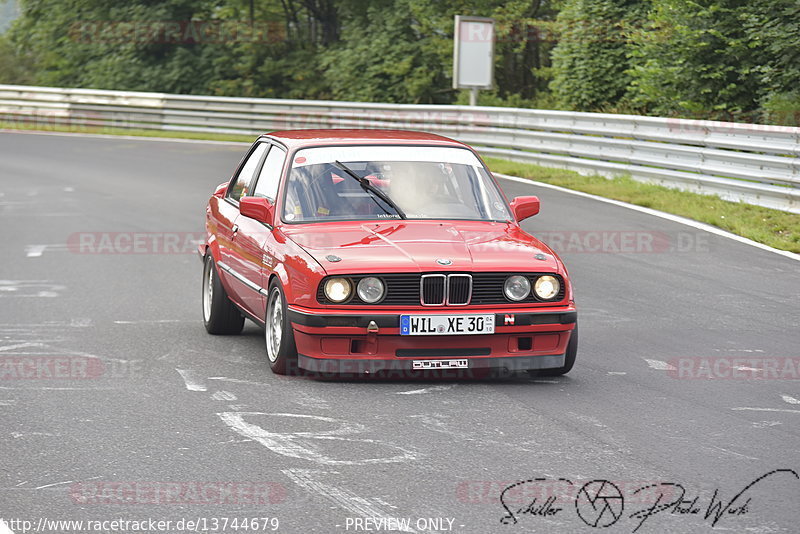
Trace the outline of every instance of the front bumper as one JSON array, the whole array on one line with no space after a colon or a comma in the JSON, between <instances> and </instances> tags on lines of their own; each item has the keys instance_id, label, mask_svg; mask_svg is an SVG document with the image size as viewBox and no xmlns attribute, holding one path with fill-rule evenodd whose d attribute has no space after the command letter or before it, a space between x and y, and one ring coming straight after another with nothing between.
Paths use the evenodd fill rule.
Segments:
<instances>
[{"instance_id":1,"label":"front bumper","mask_svg":"<svg viewBox=\"0 0 800 534\"><path fill-rule=\"evenodd\" d=\"M563 367L568 343L577 320L577 311L572 306L555 309L515 309L508 312L495 313L495 334L447 336L400 336L400 313L381 313L355 314L351 312L340 312L311 310L290 306L288 312L294 330L300 368L317 373L344 374L371 374L383 372L399 372L405 376L434 371L438 374L469 375L481 376L497 370L511 372ZM449 313L492 313L491 311L470 309ZM367 328L373 322L379 331L368 332ZM408 314L421 313L416 310L401 313Z\"/></svg>"}]
</instances>

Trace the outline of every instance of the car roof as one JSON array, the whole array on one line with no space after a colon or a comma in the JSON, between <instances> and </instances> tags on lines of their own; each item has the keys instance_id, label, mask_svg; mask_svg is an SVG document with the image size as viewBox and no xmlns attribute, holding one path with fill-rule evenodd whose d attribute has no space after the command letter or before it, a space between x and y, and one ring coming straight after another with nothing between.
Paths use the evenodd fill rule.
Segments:
<instances>
[{"instance_id":1,"label":"car roof","mask_svg":"<svg viewBox=\"0 0 800 534\"><path fill-rule=\"evenodd\" d=\"M336 145L383 144L398 145L417 145L421 144L442 146L465 147L463 143L439 135L417 131L369 129L307 129L303 130L288 130L271 132L263 135L279 141L291 149L302 147Z\"/></svg>"}]
</instances>

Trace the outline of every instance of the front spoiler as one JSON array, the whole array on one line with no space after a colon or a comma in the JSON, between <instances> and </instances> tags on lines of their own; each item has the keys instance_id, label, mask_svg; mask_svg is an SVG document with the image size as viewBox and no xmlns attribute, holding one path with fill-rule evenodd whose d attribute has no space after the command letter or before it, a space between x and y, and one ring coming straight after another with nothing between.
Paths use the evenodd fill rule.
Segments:
<instances>
[{"instance_id":1,"label":"front spoiler","mask_svg":"<svg viewBox=\"0 0 800 534\"><path fill-rule=\"evenodd\" d=\"M298 366L302 369L316 374L327 375L367 375L379 373L387 373L391 376L399 376L404 378L425 377L427 373L434 373L456 378L484 377L490 375L508 376L516 372L559 368L565 365L565 354L553 355L506 357L493 358L489 357L457 357L425 359L405 358L400 359L338 358L317 358L306 355L298 354ZM437 362L447 362L459 359L467 362L467 368L440 367L414 368L414 361Z\"/></svg>"}]
</instances>

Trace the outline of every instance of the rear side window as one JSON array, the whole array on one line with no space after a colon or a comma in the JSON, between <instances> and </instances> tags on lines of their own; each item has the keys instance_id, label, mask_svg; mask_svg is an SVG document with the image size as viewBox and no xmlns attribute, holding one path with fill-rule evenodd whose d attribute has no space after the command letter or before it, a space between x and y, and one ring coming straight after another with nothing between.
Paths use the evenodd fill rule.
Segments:
<instances>
[{"instance_id":1,"label":"rear side window","mask_svg":"<svg viewBox=\"0 0 800 534\"><path fill-rule=\"evenodd\" d=\"M253 195L267 198L274 203L278 192L281 174L286 153L283 149L277 146L273 146L270 150L267 156L258 178Z\"/></svg>"},{"instance_id":2,"label":"rear side window","mask_svg":"<svg viewBox=\"0 0 800 534\"><path fill-rule=\"evenodd\" d=\"M252 152L238 174L232 186L229 190L228 197L238 202L241 197L249 194L249 190L251 185L257 168L269 145L265 143L260 143Z\"/></svg>"}]
</instances>

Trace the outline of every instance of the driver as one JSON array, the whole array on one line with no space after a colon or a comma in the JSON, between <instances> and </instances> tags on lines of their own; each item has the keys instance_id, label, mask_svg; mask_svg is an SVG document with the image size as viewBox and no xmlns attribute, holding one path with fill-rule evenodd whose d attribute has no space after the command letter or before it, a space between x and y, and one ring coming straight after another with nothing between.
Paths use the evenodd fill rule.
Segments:
<instances>
[{"instance_id":1,"label":"driver","mask_svg":"<svg viewBox=\"0 0 800 534\"><path fill-rule=\"evenodd\" d=\"M407 213L414 213L419 215L426 205L431 204L435 199L445 197L446 191L444 184L445 177L437 163L427 162L393 162L391 166L391 187L389 193L390 197Z\"/></svg>"}]
</instances>

